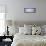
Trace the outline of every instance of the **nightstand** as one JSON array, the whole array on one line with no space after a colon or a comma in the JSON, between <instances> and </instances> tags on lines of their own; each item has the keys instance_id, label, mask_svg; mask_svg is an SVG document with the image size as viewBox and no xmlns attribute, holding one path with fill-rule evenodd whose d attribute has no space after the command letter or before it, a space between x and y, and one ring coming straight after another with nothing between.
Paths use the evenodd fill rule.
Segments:
<instances>
[{"instance_id":1,"label":"nightstand","mask_svg":"<svg viewBox=\"0 0 46 46\"><path fill-rule=\"evenodd\" d=\"M11 46L12 42L10 41L3 41L3 45L6 46Z\"/></svg>"},{"instance_id":2,"label":"nightstand","mask_svg":"<svg viewBox=\"0 0 46 46\"><path fill-rule=\"evenodd\" d=\"M13 41L13 37L11 36L0 36L0 46L11 46L11 45ZM8 40L7 41L7 39L8 39ZM9 39L10 39L10 40L9 41Z\"/></svg>"}]
</instances>

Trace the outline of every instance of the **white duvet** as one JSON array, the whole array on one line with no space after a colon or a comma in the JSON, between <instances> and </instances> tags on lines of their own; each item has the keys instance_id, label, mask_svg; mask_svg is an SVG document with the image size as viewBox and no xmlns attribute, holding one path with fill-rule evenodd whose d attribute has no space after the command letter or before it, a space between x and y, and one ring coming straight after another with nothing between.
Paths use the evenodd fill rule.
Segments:
<instances>
[{"instance_id":1,"label":"white duvet","mask_svg":"<svg viewBox=\"0 0 46 46\"><path fill-rule=\"evenodd\" d=\"M16 34L14 37L13 41L11 45L12 46L46 46L46 36L34 35L24 35Z\"/></svg>"}]
</instances>

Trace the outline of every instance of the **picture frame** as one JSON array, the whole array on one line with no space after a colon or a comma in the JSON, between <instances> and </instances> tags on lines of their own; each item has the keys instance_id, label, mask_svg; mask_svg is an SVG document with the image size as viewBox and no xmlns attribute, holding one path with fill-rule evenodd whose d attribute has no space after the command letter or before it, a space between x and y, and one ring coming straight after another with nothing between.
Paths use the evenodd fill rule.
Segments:
<instances>
[{"instance_id":1,"label":"picture frame","mask_svg":"<svg viewBox=\"0 0 46 46\"><path fill-rule=\"evenodd\" d=\"M36 13L36 8L24 8L24 13Z\"/></svg>"}]
</instances>

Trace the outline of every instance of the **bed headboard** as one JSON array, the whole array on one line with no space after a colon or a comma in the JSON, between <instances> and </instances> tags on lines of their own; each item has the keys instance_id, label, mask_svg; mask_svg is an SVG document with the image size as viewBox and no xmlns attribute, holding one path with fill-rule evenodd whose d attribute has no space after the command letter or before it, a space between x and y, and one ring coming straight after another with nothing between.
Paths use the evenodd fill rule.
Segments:
<instances>
[{"instance_id":1,"label":"bed headboard","mask_svg":"<svg viewBox=\"0 0 46 46\"><path fill-rule=\"evenodd\" d=\"M14 25L23 26L25 25L23 24L32 25L30 24L34 25L32 24L41 25L45 25L46 23L46 21L20 21L10 20L6 20L6 24L11 26L12 25L16 26Z\"/></svg>"},{"instance_id":2,"label":"bed headboard","mask_svg":"<svg viewBox=\"0 0 46 46\"><path fill-rule=\"evenodd\" d=\"M32 25L34 24L39 25L45 25L46 23L45 21L34 21L36 22L32 21L15 21L15 24L21 26L25 25L23 24Z\"/></svg>"}]
</instances>

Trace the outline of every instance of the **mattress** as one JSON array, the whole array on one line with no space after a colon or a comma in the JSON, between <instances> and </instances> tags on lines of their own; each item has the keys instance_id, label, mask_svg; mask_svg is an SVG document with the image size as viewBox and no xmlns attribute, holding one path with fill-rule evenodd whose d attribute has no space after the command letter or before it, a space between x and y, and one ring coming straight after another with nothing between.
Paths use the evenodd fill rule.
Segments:
<instances>
[{"instance_id":1,"label":"mattress","mask_svg":"<svg viewBox=\"0 0 46 46\"><path fill-rule=\"evenodd\" d=\"M13 39L13 41L11 45L12 46L46 46L46 36L34 35L28 35L16 34Z\"/></svg>"}]
</instances>

